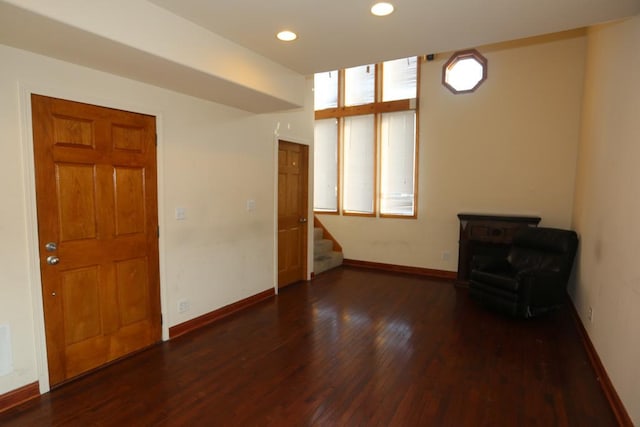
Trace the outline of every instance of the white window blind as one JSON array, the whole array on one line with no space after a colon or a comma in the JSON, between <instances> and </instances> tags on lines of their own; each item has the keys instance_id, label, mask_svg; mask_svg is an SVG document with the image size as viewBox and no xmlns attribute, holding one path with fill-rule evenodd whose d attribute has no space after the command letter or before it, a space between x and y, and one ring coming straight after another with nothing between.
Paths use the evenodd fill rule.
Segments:
<instances>
[{"instance_id":1,"label":"white window blind","mask_svg":"<svg viewBox=\"0 0 640 427\"><path fill-rule=\"evenodd\" d=\"M371 64L350 68L345 70L345 105L348 106L362 105L371 103L375 101L375 65Z\"/></svg>"},{"instance_id":2,"label":"white window blind","mask_svg":"<svg viewBox=\"0 0 640 427\"><path fill-rule=\"evenodd\" d=\"M314 132L314 211L322 211L337 212L338 207L337 200L338 172L338 120L334 118L329 119L315 121Z\"/></svg>"},{"instance_id":3,"label":"white window blind","mask_svg":"<svg viewBox=\"0 0 640 427\"><path fill-rule=\"evenodd\" d=\"M381 115L381 179L380 214L397 215L414 215L415 169L415 111L402 111L401 112L387 113Z\"/></svg>"},{"instance_id":4,"label":"white window blind","mask_svg":"<svg viewBox=\"0 0 640 427\"><path fill-rule=\"evenodd\" d=\"M330 108L334 108L338 106L338 71L329 71L331 72L316 73L314 76L314 106L315 110L320 110Z\"/></svg>"},{"instance_id":5,"label":"white window blind","mask_svg":"<svg viewBox=\"0 0 640 427\"><path fill-rule=\"evenodd\" d=\"M383 62L383 101L391 101L405 99L411 99L416 98L417 90L417 57L411 57L391 61Z\"/></svg>"},{"instance_id":6,"label":"white window blind","mask_svg":"<svg viewBox=\"0 0 640 427\"><path fill-rule=\"evenodd\" d=\"M374 115L363 115L344 118L344 211L354 213L374 213L374 157L375 153L374 126Z\"/></svg>"}]
</instances>

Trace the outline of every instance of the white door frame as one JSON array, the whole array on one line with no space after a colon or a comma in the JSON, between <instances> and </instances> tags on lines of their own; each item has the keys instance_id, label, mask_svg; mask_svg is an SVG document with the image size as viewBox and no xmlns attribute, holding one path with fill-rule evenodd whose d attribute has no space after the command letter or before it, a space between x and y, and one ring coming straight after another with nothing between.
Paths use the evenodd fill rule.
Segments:
<instances>
[{"instance_id":1,"label":"white door frame","mask_svg":"<svg viewBox=\"0 0 640 427\"><path fill-rule=\"evenodd\" d=\"M306 280L310 280L313 267L313 170L313 145L302 139L284 134L279 134L277 127L274 133L273 143L274 185L274 210L273 214L274 220L274 240L273 261L274 269L273 284L276 296L278 293L278 179L279 163L278 156L279 142L283 141L295 143L302 145L308 146L308 163L307 167L308 171L308 200L307 200L309 224L312 225L307 227L307 269Z\"/></svg>"},{"instance_id":2,"label":"white door frame","mask_svg":"<svg viewBox=\"0 0 640 427\"><path fill-rule=\"evenodd\" d=\"M31 95L36 94L117 109L155 116L156 120L157 150L158 222L160 229L166 229L163 212L164 200L164 162L162 113L151 108L119 102L117 99L101 99L72 90L47 87L40 87L19 82L21 133L23 176L27 230L28 270L27 275L30 285L34 330L37 371L40 393L44 394L50 390L43 304L37 219L37 204L36 200ZM161 313L164 319L167 319L167 291L165 283L165 245L161 235L159 242L159 262ZM162 341L169 339L168 326L165 321L162 327Z\"/></svg>"}]
</instances>

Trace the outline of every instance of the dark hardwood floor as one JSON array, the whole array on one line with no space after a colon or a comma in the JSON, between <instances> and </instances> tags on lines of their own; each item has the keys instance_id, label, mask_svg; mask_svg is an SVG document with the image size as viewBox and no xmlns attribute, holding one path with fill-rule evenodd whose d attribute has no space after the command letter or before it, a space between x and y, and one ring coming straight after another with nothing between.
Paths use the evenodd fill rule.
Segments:
<instances>
[{"instance_id":1,"label":"dark hardwood floor","mask_svg":"<svg viewBox=\"0 0 640 427\"><path fill-rule=\"evenodd\" d=\"M140 426L468 426L614 426L615 420L582 347L569 307L542 318L527 321L511 319L489 312L468 299L467 291L447 282L432 281L421 277L343 267L318 276L313 282L296 284L281 291L280 295L221 321L148 350L65 385L37 399L0 414L1 426L95 425Z\"/></svg>"}]
</instances>

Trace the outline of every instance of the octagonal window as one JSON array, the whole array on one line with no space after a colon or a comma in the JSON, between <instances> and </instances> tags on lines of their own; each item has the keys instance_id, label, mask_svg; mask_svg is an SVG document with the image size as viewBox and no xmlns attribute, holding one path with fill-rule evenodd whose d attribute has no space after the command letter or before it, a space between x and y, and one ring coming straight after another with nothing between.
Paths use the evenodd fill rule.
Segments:
<instances>
[{"instance_id":1,"label":"octagonal window","mask_svg":"<svg viewBox=\"0 0 640 427\"><path fill-rule=\"evenodd\" d=\"M480 86L487 76L487 59L474 49L455 52L447 62L443 65L443 85L455 94L472 92Z\"/></svg>"}]
</instances>

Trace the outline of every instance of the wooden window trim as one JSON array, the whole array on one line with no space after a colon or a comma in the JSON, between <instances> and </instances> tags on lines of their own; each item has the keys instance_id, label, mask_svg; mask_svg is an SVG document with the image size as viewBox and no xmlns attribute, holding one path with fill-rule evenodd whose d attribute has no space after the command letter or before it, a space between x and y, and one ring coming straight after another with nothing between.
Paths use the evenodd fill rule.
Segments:
<instances>
[{"instance_id":1,"label":"wooden window trim","mask_svg":"<svg viewBox=\"0 0 640 427\"><path fill-rule=\"evenodd\" d=\"M379 179L379 152L380 148L379 145L381 120L380 119L380 114L374 114L374 138L373 145L374 143L373 168L373 216L379 216L379 185L378 187ZM376 65L376 79L380 78L379 77L377 72L378 70L378 65ZM381 80L377 83L381 84Z\"/></svg>"},{"instance_id":2,"label":"wooden window trim","mask_svg":"<svg viewBox=\"0 0 640 427\"><path fill-rule=\"evenodd\" d=\"M314 214L327 215L340 215L340 211L338 210L334 211L322 210L314 210Z\"/></svg>"},{"instance_id":3,"label":"wooden window trim","mask_svg":"<svg viewBox=\"0 0 640 427\"><path fill-rule=\"evenodd\" d=\"M420 121L419 96L421 89L421 77L420 79L422 64L422 60L417 60L417 70L418 76L416 88L416 107L415 112L416 116L415 131L415 149L414 182L414 213L412 216L413 220L418 218L419 196L419 176L420 154Z\"/></svg>"},{"instance_id":4,"label":"wooden window trim","mask_svg":"<svg viewBox=\"0 0 640 427\"><path fill-rule=\"evenodd\" d=\"M320 120L334 118L338 119L338 147L337 160L338 164L337 191L337 211L313 211L318 214L397 219L417 219L418 215L419 139L419 101L421 86L421 70L423 59L420 55L417 59L416 78L416 98L382 102L383 90L383 67L382 63L375 64L375 101L369 104L353 106L344 106L345 92L345 69L338 70L338 107L315 111L314 120ZM380 162L380 127L381 114L395 112L406 111L415 110L416 118L414 173L414 209L412 215L384 214L380 212L380 196L379 192L380 178L379 174ZM343 118L361 115L374 115L374 158L373 181L374 192L373 197L373 212L369 213L356 212L345 210L343 206L342 191L344 170L343 153L344 139Z\"/></svg>"},{"instance_id":5,"label":"wooden window trim","mask_svg":"<svg viewBox=\"0 0 640 427\"><path fill-rule=\"evenodd\" d=\"M419 110L415 109L415 127L416 129L414 137L415 138L414 143L414 199L413 212L411 215L387 214L380 212L379 214L379 218L399 219L417 219L418 215L418 184L419 148ZM418 73L420 69L420 63L418 63ZM419 90L419 80L417 89ZM376 198L380 200L380 195Z\"/></svg>"},{"instance_id":6,"label":"wooden window trim","mask_svg":"<svg viewBox=\"0 0 640 427\"><path fill-rule=\"evenodd\" d=\"M336 118L337 122L337 144L336 148L337 152L336 155L338 164L336 170L336 184L337 188L336 195L336 210L316 210L314 206L313 210L314 214L340 215L341 191L341 172L340 168L341 158L341 141L342 137L341 122L342 121L340 118ZM327 119L333 118L335 117L327 117Z\"/></svg>"},{"instance_id":7,"label":"wooden window trim","mask_svg":"<svg viewBox=\"0 0 640 427\"><path fill-rule=\"evenodd\" d=\"M343 135L342 116L334 115L327 115L319 118L316 110L316 112L314 120L319 120L333 118L337 119L337 157L336 155L337 166L336 170L337 176L336 183L337 187L336 196L336 211L327 211L321 210L317 212L314 208L314 213L332 215L342 215L342 197L342 147ZM339 106L344 104L344 93L345 69L338 69L338 88L337 101ZM326 111L337 110L337 108L329 108L331 109L319 110L320 111Z\"/></svg>"},{"instance_id":8,"label":"wooden window trim","mask_svg":"<svg viewBox=\"0 0 640 427\"><path fill-rule=\"evenodd\" d=\"M315 111L315 120L319 120L333 118L338 118L361 115L377 114L411 110L418 110L417 99L405 99L403 100L399 100L375 103L357 106L332 108Z\"/></svg>"},{"instance_id":9,"label":"wooden window trim","mask_svg":"<svg viewBox=\"0 0 640 427\"><path fill-rule=\"evenodd\" d=\"M419 150L420 121L419 98L421 87L421 74L422 60L418 57L416 74L417 73L415 108L414 107L415 114L414 157L414 204L413 215L384 214L380 212L379 216L381 218L398 219L418 219L419 181L419 160L420 150ZM398 110L399 111L405 111L410 109ZM377 199L380 199L379 194Z\"/></svg>"},{"instance_id":10,"label":"wooden window trim","mask_svg":"<svg viewBox=\"0 0 640 427\"><path fill-rule=\"evenodd\" d=\"M362 217L376 217L376 213L375 212L371 213L366 213L347 211L343 211L342 214L343 216Z\"/></svg>"},{"instance_id":11,"label":"wooden window trim","mask_svg":"<svg viewBox=\"0 0 640 427\"><path fill-rule=\"evenodd\" d=\"M390 214L384 214L380 213L379 217L381 218L390 219L416 219L417 217L415 211L415 205L414 208L414 214L410 215Z\"/></svg>"}]
</instances>

